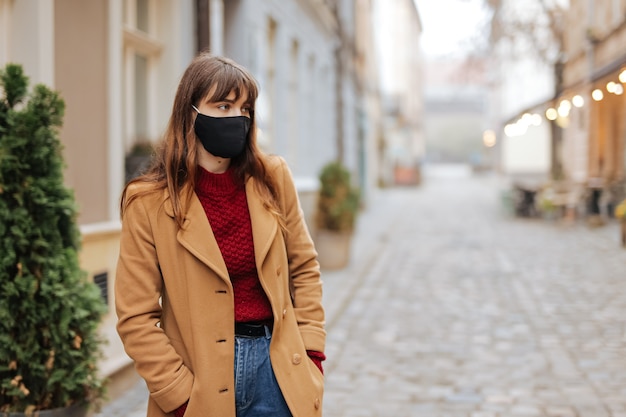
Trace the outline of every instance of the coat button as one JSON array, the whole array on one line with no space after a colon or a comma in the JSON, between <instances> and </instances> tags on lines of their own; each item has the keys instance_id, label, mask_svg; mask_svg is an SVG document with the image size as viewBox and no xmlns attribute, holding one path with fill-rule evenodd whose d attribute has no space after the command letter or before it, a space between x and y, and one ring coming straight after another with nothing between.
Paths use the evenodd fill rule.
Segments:
<instances>
[{"instance_id":1,"label":"coat button","mask_svg":"<svg viewBox=\"0 0 626 417\"><path fill-rule=\"evenodd\" d=\"M301 363L302 358L301 355L296 353L295 355L294 353L292 360L293 364L297 365Z\"/></svg>"},{"instance_id":2,"label":"coat button","mask_svg":"<svg viewBox=\"0 0 626 417\"><path fill-rule=\"evenodd\" d=\"M316 410L320 408L320 399L318 398L316 398L314 402L314 407Z\"/></svg>"},{"instance_id":3,"label":"coat button","mask_svg":"<svg viewBox=\"0 0 626 417\"><path fill-rule=\"evenodd\" d=\"M287 311L287 309L284 309L282 313L282 317L285 318Z\"/></svg>"}]
</instances>

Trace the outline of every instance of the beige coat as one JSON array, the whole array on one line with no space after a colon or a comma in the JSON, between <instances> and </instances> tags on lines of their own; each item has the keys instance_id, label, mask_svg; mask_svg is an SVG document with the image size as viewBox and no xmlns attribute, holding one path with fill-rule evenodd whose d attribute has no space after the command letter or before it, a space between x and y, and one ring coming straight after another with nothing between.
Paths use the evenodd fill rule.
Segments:
<instances>
[{"instance_id":1,"label":"beige coat","mask_svg":"<svg viewBox=\"0 0 626 417\"><path fill-rule=\"evenodd\" d=\"M142 196L131 203L124 215L115 289L119 333L128 354L135 362L136 369L146 381L150 394L148 409L148 417L166 416L189 399L186 417L235 417L234 376L234 314L233 291L227 270L205 213L196 195L192 195L183 229L176 226L167 192L159 191ZM306 350L325 351L324 311L321 304L322 288L315 249L305 224L291 175L284 161L278 157L268 157L267 165L276 181L288 230L285 238L276 220L264 207L250 180L245 184L251 219L258 275L271 304L274 318L274 329L270 349L271 362L285 399L294 417L322 416L323 375L307 356ZM290 297L290 279L294 300ZM129 191L135 193L139 185Z\"/></svg>"}]
</instances>

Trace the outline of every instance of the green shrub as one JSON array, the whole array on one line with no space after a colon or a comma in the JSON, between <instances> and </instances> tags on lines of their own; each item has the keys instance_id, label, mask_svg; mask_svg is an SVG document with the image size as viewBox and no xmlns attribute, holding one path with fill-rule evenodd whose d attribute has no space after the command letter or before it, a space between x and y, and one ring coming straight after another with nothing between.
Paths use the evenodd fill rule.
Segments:
<instances>
[{"instance_id":1,"label":"green shrub","mask_svg":"<svg viewBox=\"0 0 626 417\"><path fill-rule=\"evenodd\" d=\"M11 64L0 70L0 412L24 412L62 407L82 402L89 403L103 396L103 383L97 372L97 362L100 357L100 339L96 331L105 307L97 287L89 281L79 265L78 256L80 238L76 220L77 211L73 194L63 183L64 165L58 133L64 113L64 103L57 93L40 84L28 94L28 79L19 65Z\"/></svg>"},{"instance_id":2,"label":"green shrub","mask_svg":"<svg viewBox=\"0 0 626 417\"><path fill-rule=\"evenodd\" d=\"M359 207L360 194L358 190L352 186L350 173L340 162L332 162L325 165L320 174L320 189L318 199L316 222L318 228L334 231L351 231L354 227Z\"/></svg>"}]
</instances>

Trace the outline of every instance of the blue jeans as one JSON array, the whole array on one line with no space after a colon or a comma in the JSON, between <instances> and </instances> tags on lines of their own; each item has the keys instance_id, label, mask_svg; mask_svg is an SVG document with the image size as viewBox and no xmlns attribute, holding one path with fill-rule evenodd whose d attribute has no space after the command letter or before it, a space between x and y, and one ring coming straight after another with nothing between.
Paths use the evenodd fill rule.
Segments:
<instances>
[{"instance_id":1,"label":"blue jeans","mask_svg":"<svg viewBox=\"0 0 626 417\"><path fill-rule=\"evenodd\" d=\"M270 361L269 348L271 336L267 330L265 337L252 337L236 336L235 341L235 389L236 417L292 417L275 377Z\"/></svg>"}]
</instances>

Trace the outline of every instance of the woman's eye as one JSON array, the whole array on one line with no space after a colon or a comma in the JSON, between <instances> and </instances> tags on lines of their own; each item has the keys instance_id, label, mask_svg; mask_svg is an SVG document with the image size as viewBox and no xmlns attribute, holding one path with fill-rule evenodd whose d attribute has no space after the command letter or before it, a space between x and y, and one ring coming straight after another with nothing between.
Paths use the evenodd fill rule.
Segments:
<instances>
[{"instance_id":1,"label":"woman's eye","mask_svg":"<svg viewBox=\"0 0 626 417\"><path fill-rule=\"evenodd\" d=\"M230 106L227 104L220 104L219 106L218 104L218 109L225 110L229 110Z\"/></svg>"},{"instance_id":2,"label":"woman's eye","mask_svg":"<svg viewBox=\"0 0 626 417\"><path fill-rule=\"evenodd\" d=\"M241 109L242 113L244 113L249 114L251 110L250 108L243 108Z\"/></svg>"}]
</instances>

